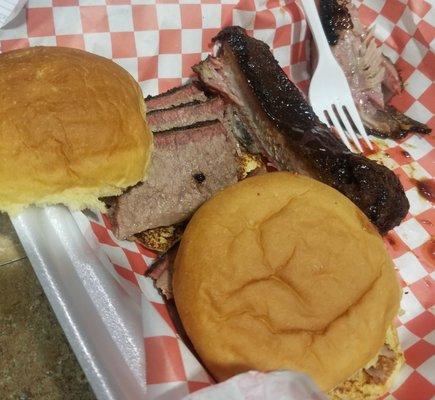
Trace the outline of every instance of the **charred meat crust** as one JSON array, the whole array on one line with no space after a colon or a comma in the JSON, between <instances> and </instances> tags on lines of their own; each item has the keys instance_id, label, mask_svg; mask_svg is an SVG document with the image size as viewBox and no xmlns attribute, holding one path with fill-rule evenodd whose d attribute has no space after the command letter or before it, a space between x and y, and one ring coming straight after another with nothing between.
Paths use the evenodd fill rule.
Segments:
<instances>
[{"instance_id":1,"label":"charred meat crust","mask_svg":"<svg viewBox=\"0 0 435 400\"><path fill-rule=\"evenodd\" d=\"M213 40L228 43L238 60L240 68L244 74L250 86L264 110L272 120L279 124L289 125L289 109L292 109L292 116L291 125L307 127L307 125L314 127L320 123L317 117L302 95L288 78L276 61L271 55L269 47L262 41L251 39L247 36L242 28L234 26L223 29Z\"/></svg>"},{"instance_id":2,"label":"charred meat crust","mask_svg":"<svg viewBox=\"0 0 435 400\"><path fill-rule=\"evenodd\" d=\"M405 138L410 132L414 133L423 134L428 134L432 131L428 126L412 119L403 114L399 112L393 107L389 106L384 114L390 120L390 126L394 129L384 130L378 129L374 126L365 125L366 131L368 134L376 136L383 138L391 138L395 140Z\"/></svg>"},{"instance_id":3,"label":"charred meat crust","mask_svg":"<svg viewBox=\"0 0 435 400\"><path fill-rule=\"evenodd\" d=\"M214 40L222 43L221 52L230 49L253 94L267 117L285 139L286 145L305 165L309 175L337 189L355 203L377 227L382 234L399 224L409 209L409 204L399 180L390 170L363 156L349 152L342 142L337 139L324 124L322 124L293 83L289 80L272 55L267 45L260 41L247 36L241 27L229 27L220 32ZM283 169L293 170L291 165L279 166ZM267 134L265 131L257 134Z\"/></svg>"},{"instance_id":4,"label":"charred meat crust","mask_svg":"<svg viewBox=\"0 0 435 400\"><path fill-rule=\"evenodd\" d=\"M181 86L174 87L166 91L153 96L149 95L145 97L145 101L156 99L157 99L171 95L184 90L188 88L193 87L198 88L198 90L202 91L199 86L200 86L198 82L194 81Z\"/></svg>"},{"instance_id":5,"label":"charred meat crust","mask_svg":"<svg viewBox=\"0 0 435 400\"><path fill-rule=\"evenodd\" d=\"M398 111L395 107L391 106L387 106L386 111L399 125L400 129L390 136L396 138L402 138L411 132L416 133L424 134L428 134L432 131L428 126L413 119Z\"/></svg>"},{"instance_id":6,"label":"charred meat crust","mask_svg":"<svg viewBox=\"0 0 435 400\"><path fill-rule=\"evenodd\" d=\"M320 2L319 11L323 27L327 38L330 45L334 45L338 42L341 31L353 29L353 23L349 12L346 5L349 0L324 0Z\"/></svg>"},{"instance_id":7,"label":"charred meat crust","mask_svg":"<svg viewBox=\"0 0 435 400\"><path fill-rule=\"evenodd\" d=\"M145 100L147 108L147 113L156 110L161 110L184 104L195 102L203 102L207 100L207 96L204 91L200 86L199 82L195 81L169 90L156 96L147 96Z\"/></svg>"},{"instance_id":8,"label":"charred meat crust","mask_svg":"<svg viewBox=\"0 0 435 400\"><path fill-rule=\"evenodd\" d=\"M219 97L213 97L204 102L198 101L171 107L166 109L154 110L147 113L147 119L148 125L153 132L155 133L175 128L188 126L198 122L206 121L210 121L223 118L225 107L223 100Z\"/></svg>"}]
</instances>

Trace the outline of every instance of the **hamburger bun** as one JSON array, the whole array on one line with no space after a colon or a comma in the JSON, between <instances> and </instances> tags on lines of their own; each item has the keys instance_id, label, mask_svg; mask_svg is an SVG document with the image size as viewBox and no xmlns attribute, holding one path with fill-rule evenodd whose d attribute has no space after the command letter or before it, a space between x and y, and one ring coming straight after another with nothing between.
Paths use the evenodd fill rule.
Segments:
<instances>
[{"instance_id":1,"label":"hamburger bun","mask_svg":"<svg viewBox=\"0 0 435 400\"><path fill-rule=\"evenodd\" d=\"M246 179L224 190L206 203L197 211L186 228L174 266L173 289L176 305L184 327L202 361L218 382L248 370L268 371L280 369L289 369L308 373L323 391L328 392L342 384L377 356L385 341L387 331L398 311L401 294L392 262L377 231L367 218L350 200L334 189L313 179L284 172L275 172Z\"/></svg>"},{"instance_id":2,"label":"hamburger bun","mask_svg":"<svg viewBox=\"0 0 435 400\"><path fill-rule=\"evenodd\" d=\"M101 209L105 206L97 198L104 196L118 195L124 189L144 179L152 148L152 135L145 120L145 105L140 87L124 69L108 59L76 49L53 47L34 47L0 54L0 107L2 111L0 127L0 210L14 214L31 204L42 206L48 204L63 203L73 208L80 209L88 207Z\"/></svg>"},{"instance_id":3,"label":"hamburger bun","mask_svg":"<svg viewBox=\"0 0 435 400\"><path fill-rule=\"evenodd\" d=\"M362 399L369 400L376 400L383 396L390 388L396 375L405 362L404 355L399 343L397 331L392 325L387 331L384 345L375 359L344 382L333 389L329 394L330 400L358 400Z\"/></svg>"}]
</instances>

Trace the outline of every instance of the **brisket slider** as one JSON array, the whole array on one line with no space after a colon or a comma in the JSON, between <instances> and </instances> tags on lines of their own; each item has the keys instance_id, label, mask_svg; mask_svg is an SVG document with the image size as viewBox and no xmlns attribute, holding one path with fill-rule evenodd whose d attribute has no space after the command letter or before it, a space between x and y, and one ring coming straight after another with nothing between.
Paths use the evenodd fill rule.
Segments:
<instances>
[{"instance_id":1,"label":"brisket slider","mask_svg":"<svg viewBox=\"0 0 435 400\"><path fill-rule=\"evenodd\" d=\"M140 87L124 69L107 59L80 50L55 47L35 47L0 54L0 210L14 214L31 204L41 206L51 204L62 203L77 209L89 207L100 209L105 208L99 197L117 195L124 189L144 179L152 148L152 136L145 120L145 106Z\"/></svg>"},{"instance_id":2,"label":"brisket slider","mask_svg":"<svg viewBox=\"0 0 435 400\"><path fill-rule=\"evenodd\" d=\"M174 266L173 287L175 302L184 327L202 361L218 382L247 370L265 371L287 369L305 372L312 377L319 387L333 399L374 399L386 392L403 361L393 321L398 312L401 293L392 262L376 229L364 214L351 201L334 189L313 179L284 172L277 172L249 178L225 189L202 206L191 219L182 238Z\"/></svg>"}]
</instances>

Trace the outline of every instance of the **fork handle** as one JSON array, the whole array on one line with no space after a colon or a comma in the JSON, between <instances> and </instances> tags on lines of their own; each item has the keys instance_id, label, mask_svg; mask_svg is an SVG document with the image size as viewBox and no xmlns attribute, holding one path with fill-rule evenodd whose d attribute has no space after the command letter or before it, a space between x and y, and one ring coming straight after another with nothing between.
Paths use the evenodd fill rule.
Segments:
<instances>
[{"instance_id":1,"label":"fork handle","mask_svg":"<svg viewBox=\"0 0 435 400\"><path fill-rule=\"evenodd\" d=\"M315 0L301 0L300 3L302 4L306 18L312 34L315 43L319 54L319 61L323 58L332 58L335 60L331 50L325 34L323 28L316 5Z\"/></svg>"}]
</instances>

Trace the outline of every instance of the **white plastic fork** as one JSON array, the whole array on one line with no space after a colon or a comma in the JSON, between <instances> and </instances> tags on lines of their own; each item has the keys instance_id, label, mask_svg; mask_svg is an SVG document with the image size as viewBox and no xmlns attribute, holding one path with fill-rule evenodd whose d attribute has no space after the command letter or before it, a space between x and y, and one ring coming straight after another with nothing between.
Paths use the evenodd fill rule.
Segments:
<instances>
[{"instance_id":1,"label":"white plastic fork","mask_svg":"<svg viewBox=\"0 0 435 400\"><path fill-rule=\"evenodd\" d=\"M318 51L318 63L311 79L309 90L309 99L312 106L319 119L331 128L334 127L339 136L349 150L354 151L349 140L350 139L357 149L362 152L363 150L353 126L355 126L366 143L369 148L373 148L364 127L356 107L345 74L333 55L322 26L316 5L314 0L301 0L305 15Z\"/></svg>"}]
</instances>

